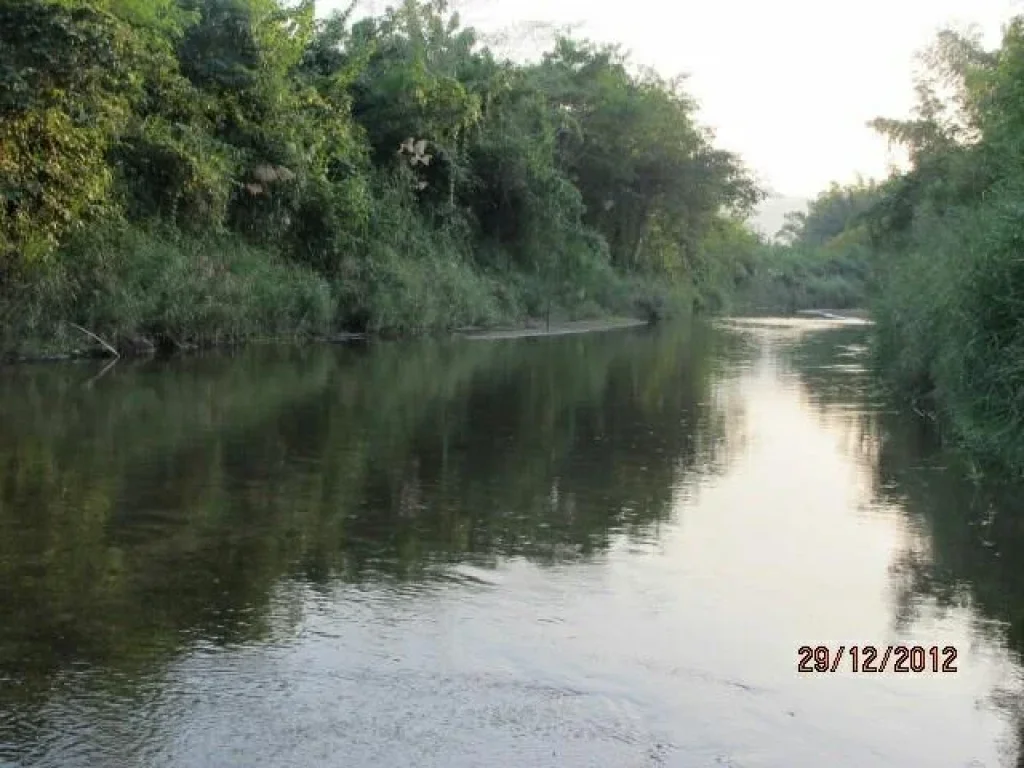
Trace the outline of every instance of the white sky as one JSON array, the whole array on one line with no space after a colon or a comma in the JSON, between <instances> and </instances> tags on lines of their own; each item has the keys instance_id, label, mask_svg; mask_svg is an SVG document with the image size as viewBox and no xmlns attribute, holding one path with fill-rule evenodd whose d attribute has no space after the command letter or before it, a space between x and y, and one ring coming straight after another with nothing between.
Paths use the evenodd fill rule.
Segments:
<instances>
[{"instance_id":1,"label":"white sky","mask_svg":"<svg viewBox=\"0 0 1024 768\"><path fill-rule=\"evenodd\" d=\"M930 43L938 29L947 25L978 24L990 46L998 43L1001 26L1015 13L1024 13L1024 0L860 0L856 3L813 0L684 0L674 3L661 0L463 0L457 3L464 22L490 34L526 21L577 25L575 35L624 45L638 64L649 65L665 75L689 74L689 90L701 104L700 121L716 130L719 146L739 153L764 183L781 195L813 197L833 180L850 182L858 172L866 176L884 177L891 158L884 143L865 124L876 116L904 117L913 103L912 76L915 52ZM319 13L348 4L343 0L317 0ZM363 6L382 12L388 0L364 0Z\"/></svg>"}]
</instances>

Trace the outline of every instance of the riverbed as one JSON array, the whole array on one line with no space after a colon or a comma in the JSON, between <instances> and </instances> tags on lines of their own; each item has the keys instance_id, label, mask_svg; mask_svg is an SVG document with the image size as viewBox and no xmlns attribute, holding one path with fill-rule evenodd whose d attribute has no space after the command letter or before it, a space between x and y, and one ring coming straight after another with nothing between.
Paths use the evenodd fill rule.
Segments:
<instances>
[{"instance_id":1,"label":"riverbed","mask_svg":"<svg viewBox=\"0 0 1024 768\"><path fill-rule=\"evenodd\" d=\"M429 340L296 348L263 347L176 359L24 366L0 370L0 766L729 766L738 767L1015 766L1021 764L1024 623L1024 492L980 477L968 458L940 446L929 421L892 405L869 363L866 325L823 319L758 320L609 330L553 337ZM860 670L869 646L882 658L889 647L922 648L925 670ZM803 646L828 657L824 670L799 671Z\"/></svg>"}]
</instances>

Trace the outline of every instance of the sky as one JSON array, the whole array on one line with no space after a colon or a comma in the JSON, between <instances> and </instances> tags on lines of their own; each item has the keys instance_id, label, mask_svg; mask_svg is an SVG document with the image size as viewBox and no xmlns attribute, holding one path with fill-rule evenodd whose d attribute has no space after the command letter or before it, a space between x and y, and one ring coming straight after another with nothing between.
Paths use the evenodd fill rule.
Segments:
<instances>
[{"instance_id":1,"label":"sky","mask_svg":"<svg viewBox=\"0 0 1024 768\"><path fill-rule=\"evenodd\" d=\"M823 0L618 0L461 0L457 3L463 22L491 34L533 22L573 25L575 35L624 45L636 63L650 66L664 75L688 74L690 92L700 103L699 121L715 130L718 146L738 153L762 183L779 196L812 198L832 181L847 182L858 176L884 178L891 163L899 159L865 124L876 116L903 117L912 109L915 53L930 43L940 27L975 24L991 47L999 43L1001 27L1014 13L1024 14L1024 0L862 0L840 4ZM319 13L348 4L343 0L318 0ZM384 0L363 0L362 7L380 12L390 4Z\"/></svg>"}]
</instances>

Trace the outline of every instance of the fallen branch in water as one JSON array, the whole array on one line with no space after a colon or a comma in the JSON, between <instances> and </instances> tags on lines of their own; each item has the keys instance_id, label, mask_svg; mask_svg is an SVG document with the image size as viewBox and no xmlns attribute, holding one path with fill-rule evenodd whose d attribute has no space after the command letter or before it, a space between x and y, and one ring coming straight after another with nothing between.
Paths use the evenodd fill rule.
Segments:
<instances>
[{"instance_id":1,"label":"fallen branch in water","mask_svg":"<svg viewBox=\"0 0 1024 768\"><path fill-rule=\"evenodd\" d=\"M92 387L94 383L100 379L117 364L118 360L117 358L112 360L96 375L83 384L84 388L88 389Z\"/></svg>"},{"instance_id":2,"label":"fallen branch in water","mask_svg":"<svg viewBox=\"0 0 1024 768\"><path fill-rule=\"evenodd\" d=\"M96 341L101 345L115 357L119 359L120 355L114 347L96 334L74 323L67 323L72 327L87 335Z\"/></svg>"}]
</instances>

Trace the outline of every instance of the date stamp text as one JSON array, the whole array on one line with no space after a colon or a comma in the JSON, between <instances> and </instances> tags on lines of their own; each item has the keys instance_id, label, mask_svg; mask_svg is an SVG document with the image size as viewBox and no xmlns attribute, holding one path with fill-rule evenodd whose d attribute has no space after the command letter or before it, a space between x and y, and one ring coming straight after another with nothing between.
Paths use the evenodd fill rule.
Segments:
<instances>
[{"instance_id":1,"label":"date stamp text","mask_svg":"<svg viewBox=\"0 0 1024 768\"><path fill-rule=\"evenodd\" d=\"M858 645L833 647L825 646L805 646L798 648L797 671L803 673L834 673L849 670L855 673L957 673L958 650L953 646L890 646Z\"/></svg>"}]
</instances>

